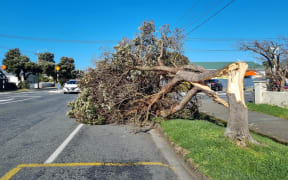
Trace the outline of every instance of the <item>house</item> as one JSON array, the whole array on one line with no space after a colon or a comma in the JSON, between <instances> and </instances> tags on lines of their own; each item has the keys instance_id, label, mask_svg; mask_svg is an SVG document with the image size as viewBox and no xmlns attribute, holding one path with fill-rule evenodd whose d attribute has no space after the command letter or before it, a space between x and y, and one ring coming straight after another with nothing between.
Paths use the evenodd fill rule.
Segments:
<instances>
[{"instance_id":1,"label":"house","mask_svg":"<svg viewBox=\"0 0 288 180\"><path fill-rule=\"evenodd\" d=\"M5 71L3 71L3 72L7 78L9 83L13 83L17 85L15 86L18 86L20 82L21 81L19 81L17 76L11 73L9 73Z\"/></svg>"},{"instance_id":2,"label":"house","mask_svg":"<svg viewBox=\"0 0 288 180\"><path fill-rule=\"evenodd\" d=\"M2 73L3 71L3 73L6 77L9 83L14 83L18 88L20 81L17 76L12 73L9 73L3 70ZM39 83L38 82L38 77L36 75L32 74L31 74L26 78L26 82L30 84L30 88L36 88L35 84Z\"/></svg>"}]
</instances>

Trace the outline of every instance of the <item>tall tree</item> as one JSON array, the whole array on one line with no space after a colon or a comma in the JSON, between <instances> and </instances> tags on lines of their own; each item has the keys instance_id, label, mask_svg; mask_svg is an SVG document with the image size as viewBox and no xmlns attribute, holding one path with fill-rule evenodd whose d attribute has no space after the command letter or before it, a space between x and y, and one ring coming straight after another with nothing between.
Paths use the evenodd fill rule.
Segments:
<instances>
[{"instance_id":1,"label":"tall tree","mask_svg":"<svg viewBox=\"0 0 288 180\"><path fill-rule=\"evenodd\" d=\"M38 59L37 64L41 66L41 69L44 71L42 72L48 76L52 76L54 79L56 74L55 71L55 65L54 54L49 52L44 52L46 53L39 53L38 55Z\"/></svg>"},{"instance_id":2,"label":"tall tree","mask_svg":"<svg viewBox=\"0 0 288 180\"><path fill-rule=\"evenodd\" d=\"M62 84L68 80L71 79L76 78L76 73L75 68L74 59L69 57L61 57L60 62L56 65L60 67L60 71L58 72L59 74L59 80L61 84Z\"/></svg>"},{"instance_id":3,"label":"tall tree","mask_svg":"<svg viewBox=\"0 0 288 180\"><path fill-rule=\"evenodd\" d=\"M44 52L46 53L39 53L38 57L38 61L41 61L39 62L44 61L54 63L55 63L54 56L54 54L49 52Z\"/></svg>"},{"instance_id":4,"label":"tall tree","mask_svg":"<svg viewBox=\"0 0 288 180\"><path fill-rule=\"evenodd\" d=\"M288 58L288 45L280 41L279 42L269 41L258 42L258 41L248 43L244 44L243 43L241 49L247 51L251 51L257 54L259 59L263 61L263 65L265 66L266 70L266 76L269 80L269 84L268 88L271 90L278 90L278 86L280 86L280 91L284 90L286 75L288 71L288 64L284 62L286 61L284 60Z\"/></svg>"},{"instance_id":5,"label":"tall tree","mask_svg":"<svg viewBox=\"0 0 288 180\"><path fill-rule=\"evenodd\" d=\"M3 64L7 66L7 70L5 71L12 73L16 75L21 82L21 73L23 73L24 79L25 81L28 76L28 75L32 73L34 74L40 71L41 71L40 67L35 64L36 63L31 62L28 56L21 55L20 50L17 48L13 49L10 49L5 55L5 57L2 62L3 62Z\"/></svg>"}]
</instances>

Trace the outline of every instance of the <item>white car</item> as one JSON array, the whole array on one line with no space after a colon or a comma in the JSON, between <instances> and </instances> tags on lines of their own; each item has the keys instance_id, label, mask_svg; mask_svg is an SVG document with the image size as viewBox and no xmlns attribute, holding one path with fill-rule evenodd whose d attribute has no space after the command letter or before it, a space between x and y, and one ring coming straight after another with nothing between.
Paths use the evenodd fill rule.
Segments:
<instances>
[{"instance_id":1,"label":"white car","mask_svg":"<svg viewBox=\"0 0 288 180\"><path fill-rule=\"evenodd\" d=\"M64 94L69 93L79 93L80 91L80 89L78 85L78 81L76 80L70 80L65 83L63 88Z\"/></svg>"}]
</instances>

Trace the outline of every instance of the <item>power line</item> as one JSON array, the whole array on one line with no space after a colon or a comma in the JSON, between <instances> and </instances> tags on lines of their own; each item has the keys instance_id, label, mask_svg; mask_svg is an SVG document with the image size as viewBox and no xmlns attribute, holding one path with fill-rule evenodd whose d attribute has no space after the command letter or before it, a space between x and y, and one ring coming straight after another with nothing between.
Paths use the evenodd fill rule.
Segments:
<instances>
[{"instance_id":1,"label":"power line","mask_svg":"<svg viewBox=\"0 0 288 180\"><path fill-rule=\"evenodd\" d=\"M101 44L112 43L116 43L119 41L109 40L100 40L96 41L82 40L62 40L58 39L44 38L33 37L19 36L14 35L0 34L0 37L16 39L29 40L37 41L52 42L68 43L89 44Z\"/></svg>"},{"instance_id":2,"label":"power line","mask_svg":"<svg viewBox=\"0 0 288 180\"><path fill-rule=\"evenodd\" d=\"M224 0L219 0L216 4L209 9L208 10L207 12L203 14L198 18L195 20L190 24L183 29L188 29L189 28L203 18L215 9L216 9L219 4L222 4L220 3Z\"/></svg>"},{"instance_id":3,"label":"power line","mask_svg":"<svg viewBox=\"0 0 288 180\"><path fill-rule=\"evenodd\" d=\"M175 24L178 24L181 20L182 19L192 10L199 4L200 0L198 0L192 5L193 6L189 9L179 18L178 19Z\"/></svg>"},{"instance_id":4,"label":"power line","mask_svg":"<svg viewBox=\"0 0 288 180\"><path fill-rule=\"evenodd\" d=\"M187 49L186 52L226 52L237 51L241 51L238 49ZM35 52L33 51L20 49L21 52L24 52L33 54L37 56L38 54L39 56L39 52ZM13 49L15 48L11 48L6 46L0 46L1 49L7 49L5 50Z\"/></svg>"},{"instance_id":5,"label":"power line","mask_svg":"<svg viewBox=\"0 0 288 180\"><path fill-rule=\"evenodd\" d=\"M24 52L33 54L37 56L39 53L33 51L27 50L22 50L19 48L21 52ZM5 46L0 46L1 49L6 49L7 50L14 49L16 48L12 48Z\"/></svg>"},{"instance_id":6,"label":"power line","mask_svg":"<svg viewBox=\"0 0 288 180\"><path fill-rule=\"evenodd\" d=\"M281 40L281 38L188 38L185 40L190 41L251 41L256 40L260 41L267 40Z\"/></svg>"},{"instance_id":7,"label":"power line","mask_svg":"<svg viewBox=\"0 0 288 180\"><path fill-rule=\"evenodd\" d=\"M187 49L186 52L225 52L238 51L242 51L239 49Z\"/></svg>"},{"instance_id":8,"label":"power line","mask_svg":"<svg viewBox=\"0 0 288 180\"><path fill-rule=\"evenodd\" d=\"M235 0L233 0L228 3L222 8L215 13L211 16L209 17L200 24L199 25L195 27L190 31L185 35L187 35L193 32L199 28L210 20L214 17L216 16L225 9L232 4Z\"/></svg>"}]
</instances>

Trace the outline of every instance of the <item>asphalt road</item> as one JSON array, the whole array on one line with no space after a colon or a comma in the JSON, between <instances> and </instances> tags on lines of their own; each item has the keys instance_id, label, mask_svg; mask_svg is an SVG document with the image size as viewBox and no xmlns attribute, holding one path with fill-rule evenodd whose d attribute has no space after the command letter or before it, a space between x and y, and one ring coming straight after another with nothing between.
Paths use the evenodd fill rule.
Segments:
<instances>
[{"instance_id":1,"label":"asphalt road","mask_svg":"<svg viewBox=\"0 0 288 180\"><path fill-rule=\"evenodd\" d=\"M34 179L138 179L177 179L176 175L160 151L154 143L149 134L133 134L131 127L107 125L103 126L82 126L68 144L54 158L49 164L44 164L47 160L65 140L79 125L72 119L67 118L65 114L69 110L66 105L68 101L73 100L78 95L72 94L67 95L43 91L36 92L20 93L12 93L0 94L0 178L5 175L11 179L31 180Z\"/></svg>"},{"instance_id":2,"label":"asphalt road","mask_svg":"<svg viewBox=\"0 0 288 180\"><path fill-rule=\"evenodd\" d=\"M254 101L254 92L252 91L244 91L245 101L247 103L255 102ZM225 91L217 91L218 96L223 99L227 101L228 101L228 99ZM207 96L207 95L203 93L199 93L198 96L199 97L203 99L211 99L211 98Z\"/></svg>"}]
</instances>

